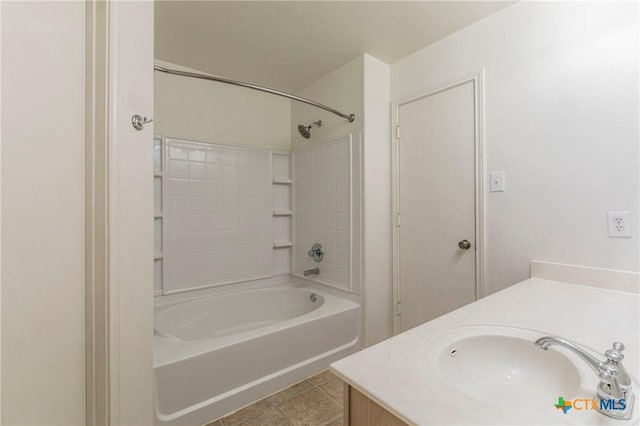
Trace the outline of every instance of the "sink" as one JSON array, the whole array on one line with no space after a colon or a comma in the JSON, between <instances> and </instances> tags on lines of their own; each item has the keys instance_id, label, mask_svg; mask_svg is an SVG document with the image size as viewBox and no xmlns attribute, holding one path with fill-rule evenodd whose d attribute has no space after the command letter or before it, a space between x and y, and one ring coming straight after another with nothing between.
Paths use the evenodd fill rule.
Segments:
<instances>
[{"instance_id":1,"label":"sink","mask_svg":"<svg viewBox=\"0 0 640 426\"><path fill-rule=\"evenodd\" d=\"M547 404L557 395L575 396L581 387L581 376L575 365L564 355L555 351L544 351L534 345L532 340L509 336L491 335L481 335L461 339L446 346L442 351L438 360L439 371L451 385L469 396L482 401L493 403L497 397L504 403L520 403L524 400L534 404Z\"/></svg>"},{"instance_id":2,"label":"sink","mask_svg":"<svg viewBox=\"0 0 640 426\"><path fill-rule=\"evenodd\" d=\"M568 400L575 397L592 397L595 393L595 375L570 354L555 350L544 351L533 344L536 339L548 333L518 328L485 325L487 326L467 326L447 330L428 340L423 346L422 355L426 361L424 370L433 377L433 372L437 372L438 380L441 384L478 401L493 404L525 404L534 407L553 407L551 402L562 396Z\"/></svg>"},{"instance_id":3,"label":"sink","mask_svg":"<svg viewBox=\"0 0 640 426\"><path fill-rule=\"evenodd\" d=\"M557 346L545 351L533 344L538 338L554 333L499 325L468 325L444 330L423 340L416 353L424 380L425 391L432 395L430 402L457 414L455 418L463 423L522 424L620 424L620 420L611 419L592 409L572 409L569 416L555 407L560 396L566 401L594 399L599 380L587 364L567 349ZM604 357L592 348L579 345L599 360ZM437 418L438 423L448 423L449 417ZM636 409L631 421L637 422L638 414ZM638 384L632 379L634 389L639 389Z\"/></svg>"}]
</instances>

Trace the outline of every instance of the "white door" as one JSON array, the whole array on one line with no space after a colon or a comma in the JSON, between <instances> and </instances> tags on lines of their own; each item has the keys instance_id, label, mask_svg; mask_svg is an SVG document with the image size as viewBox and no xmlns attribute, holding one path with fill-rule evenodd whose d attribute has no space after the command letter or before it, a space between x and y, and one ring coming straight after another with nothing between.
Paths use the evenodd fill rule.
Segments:
<instances>
[{"instance_id":1,"label":"white door","mask_svg":"<svg viewBox=\"0 0 640 426\"><path fill-rule=\"evenodd\" d=\"M397 208L398 220L396 254L397 262L399 331L404 331L456 309L476 299L476 178L476 118L475 79L399 105L397 111L399 134L397 145Z\"/></svg>"}]
</instances>

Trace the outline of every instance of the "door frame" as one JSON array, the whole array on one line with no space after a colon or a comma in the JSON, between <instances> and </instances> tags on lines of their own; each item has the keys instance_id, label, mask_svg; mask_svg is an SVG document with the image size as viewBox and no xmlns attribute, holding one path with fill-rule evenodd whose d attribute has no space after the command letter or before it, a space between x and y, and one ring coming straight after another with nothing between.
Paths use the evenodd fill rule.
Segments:
<instances>
[{"instance_id":1,"label":"door frame","mask_svg":"<svg viewBox=\"0 0 640 426\"><path fill-rule=\"evenodd\" d=\"M151 424L153 411L153 360L152 329L153 315L152 274L142 276L131 264L145 265L153 256L138 249L137 241L153 241L144 228L131 233L131 221L138 221L141 208L132 204L131 189L146 190L137 173L136 158L130 158L131 150L128 123L122 123L120 111L123 97L121 87L125 55L121 48L124 39L135 39L137 35L127 3L114 0L86 0L86 92L84 121L86 126L85 183L85 319L86 381L85 385L86 423L98 425L119 424ZM153 26L153 2L139 2L137 7L152 8L144 12L146 27ZM146 299L147 293L149 306L140 306L137 302L141 295ZM142 365L136 357L139 353L148 360L148 366ZM153 125L142 130L153 138ZM140 106L140 113L150 115L151 111L145 111ZM140 389L145 389L144 395L136 395ZM138 13L136 25L140 22Z\"/></svg>"},{"instance_id":2,"label":"door frame","mask_svg":"<svg viewBox=\"0 0 640 426\"><path fill-rule=\"evenodd\" d=\"M392 173L392 235L393 255L392 259L393 315L393 329L394 335L400 333L401 303L400 269L399 265L400 255L400 241L398 221L400 196L399 179L399 155L398 151L400 140L398 117L400 107L415 101L434 95L469 82L473 82L474 90L474 138L475 178L475 241L476 246L475 257L475 295L476 301L485 295L485 255L485 243L484 239L485 231L485 213L484 190L485 185L484 158L484 67L477 71L452 80L447 81L415 94L391 103L391 110L392 124L391 129Z\"/></svg>"},{"instance_id":3,"label":"door frame","mask_svg":"<svg viewBox=\"0 0 640 426\"><path fill-rule=\"evenodd\" d=\"M110 3L97 0L86 0L86 52L85 161L85 317L86 382L85 387L86 424L105 425L110 424L110 394L112 390L110 384L110 346L111 342L109 325L110 317L109 294L109 220L108 216L109 192L108 148L109 144L109 49Z\"/></svg>"}]
</instances>

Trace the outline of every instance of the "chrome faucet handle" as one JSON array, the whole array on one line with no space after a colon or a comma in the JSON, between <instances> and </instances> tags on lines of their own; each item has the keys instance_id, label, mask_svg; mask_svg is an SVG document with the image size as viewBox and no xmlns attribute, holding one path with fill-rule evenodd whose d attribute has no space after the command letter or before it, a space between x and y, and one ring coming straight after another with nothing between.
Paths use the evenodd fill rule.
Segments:
<instances>
[{"instance_id":1,"label":"chrome faucet handle","mask_svg":"<svg viewBox=\"0 0 640 426\"><path fill-rule=\"evenodd\" d=\"M324 256L324 252L321 244L317 243L314 243L311 250L308 251L308 256L312 258L313 260L317 262L321 262L322 261Z\"/></svg>"},{"instance_id":2,"label":"chrome faucet handle","mask_svg":"<svg viewBox=\"0 0 640 426\"><path fill-rule=\"evenodd\" d=\"M626 400L630 407L629 411L633 410L633 404L634 396L632 392L632 384L631 379L621 362L624 358L623 351L626 347L620 342L613 342L613 348L605 351L606 360L601 367L598 376L600 380L600 384L598 385L597 394L600 399L605 399L610 398ZM622 419L627 418L625 414L612 413L607 410L599 410L604 414L610 417Z\"/></svg>"},{"instance_id":3,"label":"chrome faucet handle","mask_svg":"<svg viewBox=\"0 0 640 426\"><path fill-rule=\"evenodd\" d=\"M614 342L613 345L613 349L608 349L605 353L606 358L610 361L615 362L620 362L624 359L624 355L622 352L624 351L625 347L623 343L619 342Z\"/></svg>"},{"instance_id":4,"label":"chrome faucet handle","mask_svg":"<svg viewBox=\"0 0 640 426\"><path fill-rule=\"evenodd\" d=\"M623 352L625 348L624 344L617 341L613 343L613 348L605 351L605 355L606 359L604 366L616 371L615 377L619 383L623 387L627 387L631 385L631 380L622 363L624 356Z\"/></svg>"},{"instance_id":5,"label":"chrome faucet handle","mask_svg":"<svg viewBox=\"0 0 640 426\"><path fill-rule=\"evenodd\" d=\"M598 375L601 380L601 382L607 385L612 386L616 384L621 375L619 370L615 365L605 364L601 369Z\"/></svg>"},{"instance_id":6,"label":"chrome faucet handle","mask_svg":"<svg viewBox=\"0 0 640 426\"><path fill-rule=\"evenodd\" d=\"M626 347L620 342L613 342L613 348L605 351L606 361L600 361L578 346L564 339L552 336L545 336L536 340L534 344L547 351L551 345L556 345L566 348L585 361L598 377L600 382L597 387L596 394L601 403L596 409L604 415L619 420L627 420L631 418L634 405L635 396L632 390L632 381L621 362L624 358L623 351ZM624 402L621 407L616 408L615 400Z\"/></svg>"},{"instance_id":7,"label":"chrome faucet handle","mask_svg":"<svg viewBox=\"0 0 640 426\"><path fill-rule=\"evenodd\" d=\"M600 399L606 399L610 398L621 399L619 398L626 399L627 395L631 389L631 385L629 377L620 366L617 366L606 363L602 368L598 376L600 380L597 393Z\"/></svg>"}]
</instances>

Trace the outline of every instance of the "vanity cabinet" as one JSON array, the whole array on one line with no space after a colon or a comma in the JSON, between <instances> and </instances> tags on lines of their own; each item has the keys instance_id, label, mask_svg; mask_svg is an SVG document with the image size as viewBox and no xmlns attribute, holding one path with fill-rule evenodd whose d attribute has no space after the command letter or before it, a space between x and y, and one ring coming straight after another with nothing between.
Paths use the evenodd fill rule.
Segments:
<instances>
[{"instance_id":1,"label":"vanity cabinet","mask_svg":"<svg viewBox=\"0 0 640 426\"><path fill-rule=\"evenodd\" d=\"M407 426L407 424L378 404L348 384L344 383L344 426Z\"/></svg>"}]
</instances>

